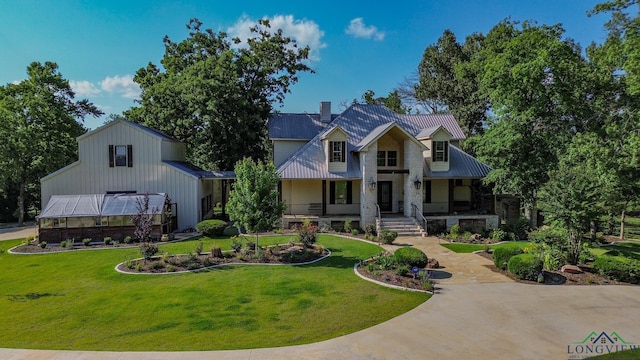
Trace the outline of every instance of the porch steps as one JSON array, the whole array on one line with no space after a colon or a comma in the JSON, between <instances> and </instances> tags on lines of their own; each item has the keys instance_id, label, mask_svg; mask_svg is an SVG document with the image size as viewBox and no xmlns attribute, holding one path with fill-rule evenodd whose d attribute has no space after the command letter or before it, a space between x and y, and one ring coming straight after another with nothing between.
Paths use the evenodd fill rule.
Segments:
<instances>
[{"instance_id":1,"label":"porch steps","mask_svg":"<svg viewBox=\"0 0 640 360\"><path fill-rule=\"evenodd\" d=\"M420 226L416 223L415 219L407 217L385 217L383 216L381 220L381 229L386 229L398 232L398 236L425 236Z\"/></svg>"}]
</instances>

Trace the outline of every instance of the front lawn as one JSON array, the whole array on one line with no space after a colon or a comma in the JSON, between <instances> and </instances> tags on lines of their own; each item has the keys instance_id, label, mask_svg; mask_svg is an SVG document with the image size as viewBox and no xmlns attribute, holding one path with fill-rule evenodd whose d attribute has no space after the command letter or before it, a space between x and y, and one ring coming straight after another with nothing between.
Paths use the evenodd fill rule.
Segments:
<instances>
[{"instance_id":1,"label":"front lawn","mask_svg":"<svg viewBox=\"0 0 640 360\"><path fill-rule=\"evenodd\" d=\"M456 243L441 244L440 245L454 252L459 253L470 253L481 250L486 250L487 245L476 244ZM494 245L488 245L490 249L495 249L501 247L519 247L523 249L531 243L528 242L508 242Z\"/></svg>"},{"instance_id":2,"label":"front lawn","mask_svg":"<svg viewBox=\"0 0 640 360\"><path fill-rule=\"evenodd\" d=\"M282 346L315 342L354 332L390 319L415 307L429 298L427 294L393 290L361 280L353 272L353 263L380 253L381 248L375 245L322 234L319 243L334 252L330 258L308 266L230 266L198 273L155 275L132 275L116 273L115 264L140 256L137 249L121 249L90 251L77 251L32 255L0 254L0 319L0 347L16 348L131 351L215 350ZM199 239L186 242L160 245L160 250L173 254L191 252ZM230 248L229 239L204 239L204 250L209 251L214 244L226 250ZM260 237L260 245L288 242L291 236ZM16 240L0 243L5 250L20 243Z\"/></svg>"},{"instance_id":3,"label":"front lawn","mask_svg":"<svg viewBox=\"0 0 640 360\"><path fill-rule=\"evenodd\" d=\"M593 254L599 256L601 255L622 256L635 259L640 261L640 242L619 242L612 245L607 246L595 247L591 247L590 250Z\"/></svg>"}]
</instances>

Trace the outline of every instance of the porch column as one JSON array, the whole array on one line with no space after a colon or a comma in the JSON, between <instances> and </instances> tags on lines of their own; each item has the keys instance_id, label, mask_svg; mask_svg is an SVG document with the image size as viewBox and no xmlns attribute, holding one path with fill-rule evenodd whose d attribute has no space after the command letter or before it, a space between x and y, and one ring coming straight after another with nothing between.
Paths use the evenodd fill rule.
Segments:
<instances>
[{"instance_id":1,"label":"porch column","mask_svg":"<svg viewBox=\"0 0 640 360\"><path fill-rule=\"evenodd\" d=\"M409 139L404 139L404 167L409 170L409 173L404 175L404 207L403 212L406 217L412 217L412 204L416 206L418 212L423 213L422 191L423 181L423 160L424 160L422 152L419 146L413 141ZM421 181L420 189L416 189L415 180Z\"/></svg>"},{"instance_id":2,"label":"porch column","mask_svg":"<svg viewBox=\"0 0 640 360\"><path fill-rule=\"evenodd\" d=\"M363 229L368 224L375 224L375 220L377 212L376 203L377 205L377 184L378 180L377 175L377 143L374 143L369 146L367 150L359 153L362 178L360 189L361 200L360 203L360 225ZM376 182L376 189L371 189L370 182Z\"/></svg>"}]
</instances>

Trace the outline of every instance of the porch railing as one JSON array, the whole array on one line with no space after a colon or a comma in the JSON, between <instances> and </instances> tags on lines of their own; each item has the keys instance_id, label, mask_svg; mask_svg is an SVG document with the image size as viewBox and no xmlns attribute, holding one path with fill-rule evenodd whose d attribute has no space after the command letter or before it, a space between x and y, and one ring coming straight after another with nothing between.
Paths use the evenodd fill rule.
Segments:
<instances>
[{"instance_id":1,"label":"porch railing","mask_svg":"<svg viewBox=\"0 0 640 360\"><path fill-rule=\"evenodd\" d=\"M422 228L425 234L427 234L428 224L426 219L423 214L414 203L411 204L412 208L412 214L415 219Z\"/></svg>"}]
</instances>

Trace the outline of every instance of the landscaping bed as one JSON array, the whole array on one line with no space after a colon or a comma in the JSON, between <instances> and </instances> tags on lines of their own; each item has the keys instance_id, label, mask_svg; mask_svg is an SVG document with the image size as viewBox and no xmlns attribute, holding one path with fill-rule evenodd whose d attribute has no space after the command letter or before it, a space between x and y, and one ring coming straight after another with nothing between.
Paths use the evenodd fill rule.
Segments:
<instances>
[{"instance_id":1,"label":"landscaping bed","mask_svg":"<svg viewBox=\"0 0 640 360\"><path fill-rule=\"evenodd\" d=\"M380 282L390 285L405 288L423 291L434 291L434 283L429 277L429 270L427 267L438 267L436 259L429 260L423 252L414 248L400 248L393 254L386 252L381 253L379 256L363 261L356 267L356 271L362 276ZM415 275L412 271L414 268L419 270Z\"/></svg>"}]
</instances>

